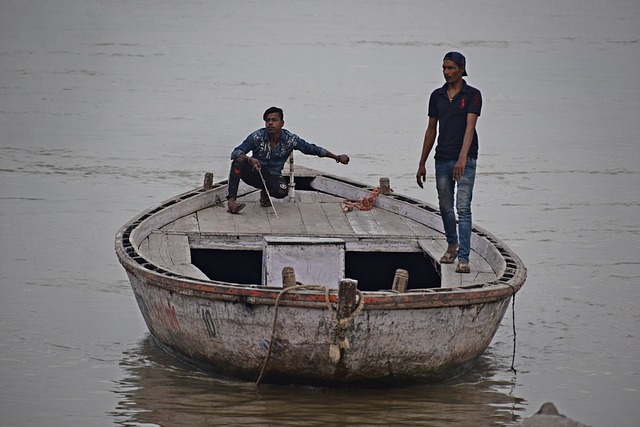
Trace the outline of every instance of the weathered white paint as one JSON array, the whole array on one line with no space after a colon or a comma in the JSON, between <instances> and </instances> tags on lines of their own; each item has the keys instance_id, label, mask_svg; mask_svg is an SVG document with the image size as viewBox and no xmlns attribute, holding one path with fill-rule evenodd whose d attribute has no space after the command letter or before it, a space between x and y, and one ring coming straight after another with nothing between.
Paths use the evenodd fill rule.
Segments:
<instances>
[{"instance_id":1,"label":"weathered white paint","mask_svg":"<svg viewBox=\"0 0 640 427\"><path fill-rule=\"evenodd\" d=\"M266 286L282 287L282 271L285 266L293 266L297 281L307 284L327 284L329 288L337 289L339 281L344 278L345 262L345 243L343 239L310 237L291 237L265 236L263 240L263 277L262 284Z\"/></svg>"},{"instance_id":2,"label":"weathered white paint","mask_svg":"<svg viewBox=\"0 0 640 427\"><path fill-rule=\"evenodd\" d=\"M264 378L271 382L290 382L335 385L354 383L399 383L436 381L451 377L467 369L488 346L497 329L509 302L508 298L490 303L458 307L444 307L429 309L369 310L365 309L355 320L347 335L350 345L337 365L329 357L333 321L324 303L312 308L280 304L273 349ZM256 380L267 353L275 311L275 305L223 301L175 293L155 286L143 278L130 275L132 286L145 321L155 338L174 353L200 368L221 374Z\"/></svg>"}]
</instances>

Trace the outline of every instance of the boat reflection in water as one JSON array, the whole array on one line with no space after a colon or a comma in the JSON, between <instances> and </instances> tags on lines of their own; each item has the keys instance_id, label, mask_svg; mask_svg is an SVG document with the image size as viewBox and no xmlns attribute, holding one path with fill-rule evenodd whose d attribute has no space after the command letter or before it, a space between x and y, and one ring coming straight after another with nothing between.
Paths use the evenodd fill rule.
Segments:
<instances>
[{"instance_id":1,"label":"boat reflection in water","mask_svg":"<svg viewBox=\"0 0 640 427\"><path fill-rule=\"evenodd\" d=\"M194 369L165 353L148 336L124 354L120 364L126 375L114 391L118 396L119 403L112 415L116 425L153 425L178 427L213 425L279 425L286 426L315 425L401 425L443 427L454 425L511 425L519 420L525 408L523 400L512 395L515 377L509 373L508 358L494 356L490 350L481 356L472 370L449 382L392 389L352 389L318 388L306 386L280 386L264 384L258 387L252 382L244 382L216 377Z\"/></svg>"}]
</instances>

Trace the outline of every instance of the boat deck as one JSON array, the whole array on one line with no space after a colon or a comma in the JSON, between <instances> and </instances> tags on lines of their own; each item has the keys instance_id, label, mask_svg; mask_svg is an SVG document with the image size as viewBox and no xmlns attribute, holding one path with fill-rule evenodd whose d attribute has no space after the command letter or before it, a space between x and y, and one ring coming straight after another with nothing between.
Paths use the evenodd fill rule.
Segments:
<instances>
[{"instance_id":1,"label":"boat deck","mask_svg":"<svg viewBox=\"0 0 640 427\"><path fill-rule=\"evenodd\" d=\"M238 198L238 202L245 203L246 207L237 216L227 212L225 203L203 209L172 222L150 235L141 246L141 251L148 253L153 261L170 268L174 272L203 279L204 275L190 263L189 248L208 247L215 245L258 245L256 239L238 239L237 236L264 235L311 237L339 237L350 241L352 246L369 249L377 247L385 250L391 247L399 251L422 251L432 259L439 260L447 245L443 235L435 230L409 218L375 207L370 211L353 210L346 213L342 210L343 199L327 194L310 191L296 191L295 202L285 199L273 199L277 216L272 208L261 207L259 203L259 191L241 187L247 192ZM472 251L470 259L472 274L455 274L455 264L442 265L436 263L441 275L441 287L456 287L472 285L497 279L497 273L483 257ZM149 244L149 239L165 239L164 244ZM414 242L412 248L407 248L407 241ZM161 249L148 252L150 247ZM175 253L182 254L177 260Z\"/></svg>"},{"instance_id":2,"label":"boat deck","mask_svg":"<svg viewBox=\"0 0 640 427\"><path fill-rule=\"evenodd\" d=\"M346 213L342 211L343 199L327 194L304 191L296 191L295 202L290 202L289 198L273 200L276 213L272 207L261 207L259 203L259 192L255 191L238 198L238 203L245 203L246 207L237 215L228 214L226 204L207 208L163 227L165 231L199 232L206 234L239 234L259 232L265 234L311 236L385 236L421 236L426 238L443 239L440 234L428 227L410 219L376 208L369 211L354 210Z\"/></svg>"}]
</instances>

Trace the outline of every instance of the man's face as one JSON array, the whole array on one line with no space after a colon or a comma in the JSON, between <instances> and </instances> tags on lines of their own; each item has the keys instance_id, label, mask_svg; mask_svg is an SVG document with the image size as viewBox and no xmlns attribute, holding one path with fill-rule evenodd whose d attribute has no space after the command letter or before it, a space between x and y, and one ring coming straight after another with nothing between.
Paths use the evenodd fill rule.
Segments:
<instances>
[{"instance_id":1,"label":"man's face","mask_svg":"<svg viewBox=\"0 0 640 427\"><path fill-rule=\"evenodd\" d=\"M443 72L446 83L455 83L461 79L462 79L463 69L457 65L454 61L450 60L443 60Z\"/></svg>"},{"instance_id":2,"label":"man's face","mask_svg":"<svg viewBox=\"0 0 640 427\"><path fill-rule=\"evenodd\" d=\"M284 124L284 121L280 119L279 113L271 113L266 116L265 121L265 126L268 134L279 134Z\"/></svg>"}]
</instances>

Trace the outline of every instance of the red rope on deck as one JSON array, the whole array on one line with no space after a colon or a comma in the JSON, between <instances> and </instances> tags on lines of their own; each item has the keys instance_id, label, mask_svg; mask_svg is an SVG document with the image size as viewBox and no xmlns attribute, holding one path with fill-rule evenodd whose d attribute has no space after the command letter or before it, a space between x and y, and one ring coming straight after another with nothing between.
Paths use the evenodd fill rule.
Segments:
<instances>
[{"instance_id":1,"label":"red rope on deck","mask_svg":"<svg viewBox=\"0 0 640 427\"><path fill-rule=\"evenodd\" d=\"M373 208L374 201L380 193L379 187L375 187L368 196L366 196L361 200L359 201L345 200L342 209L345 213L352 210L356 208L360 210L367 211Z\"/></svg>"}]
</instances>

